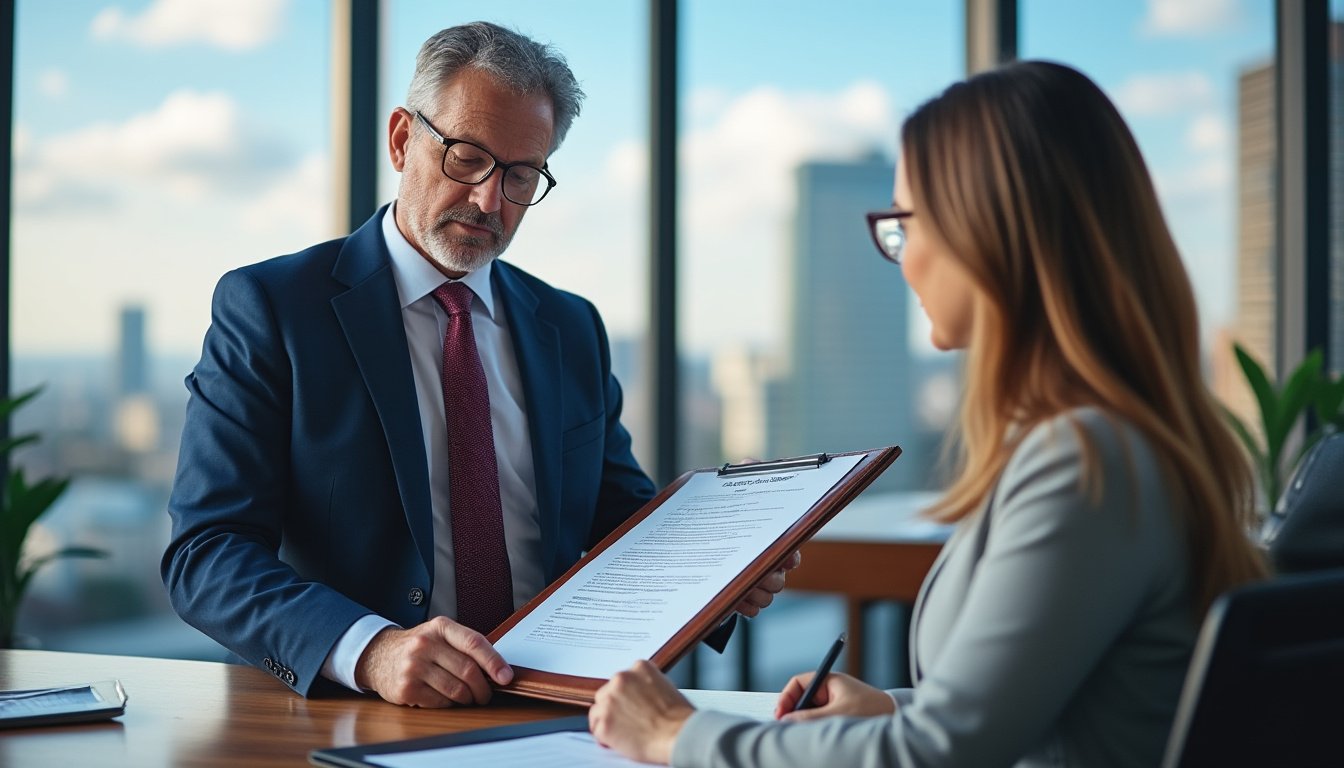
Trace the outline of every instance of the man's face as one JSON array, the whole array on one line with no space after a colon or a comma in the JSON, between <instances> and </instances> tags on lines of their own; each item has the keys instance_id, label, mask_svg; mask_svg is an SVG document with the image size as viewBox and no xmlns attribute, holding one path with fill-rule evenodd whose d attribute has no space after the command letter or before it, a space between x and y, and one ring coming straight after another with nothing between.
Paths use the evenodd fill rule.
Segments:
<instances>
[{"instance_id":1,"label":"man's face","mask_svg":"<svg viewBox=\"0 0 1344 768\"><path fill-rule=\"evenodd\" d=\"M501 191L502 171L497 168L486 180L474 186L450 180L442 171L444 148L404 108L394 111L389 124L389 149L393 167L401 173L396 213L398 227L411 244L443 273L454 278L483 267L507 248L527 208L504 199ZM483 148L504 164L520 162L540 167L545 163L553 135L554 121L551 99L544 93L519 95L497 84L491 76L473 68L460 72L440 89L438 103L425 109L424 116L445 138L468 141Z\"/></svg>"}]
</instances>

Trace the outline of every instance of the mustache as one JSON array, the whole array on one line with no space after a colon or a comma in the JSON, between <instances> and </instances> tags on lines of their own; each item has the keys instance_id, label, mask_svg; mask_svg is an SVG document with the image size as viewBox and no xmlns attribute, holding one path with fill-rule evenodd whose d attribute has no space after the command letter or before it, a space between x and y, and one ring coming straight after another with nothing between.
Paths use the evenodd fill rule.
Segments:
<instances>
[{"instance_id":1,"label":"mustache","mask_svg":"<svg viewBox=\"0 0 1344 768\"><path fill-rule=\"evenodd\" d=\"M445 227L448 223L457 222L487 229L498 238L503 235L503 226L502 221L498 214L486 214L473 206L448 209L439 216L436 224L438 228Z\"/></svg>"}]
</instances>

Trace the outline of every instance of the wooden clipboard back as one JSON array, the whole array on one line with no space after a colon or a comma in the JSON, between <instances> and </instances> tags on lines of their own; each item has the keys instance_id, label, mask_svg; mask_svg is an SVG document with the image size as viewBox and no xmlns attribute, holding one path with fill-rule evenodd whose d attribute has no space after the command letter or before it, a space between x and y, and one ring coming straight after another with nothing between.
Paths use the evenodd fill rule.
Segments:
<instances>
[{"instance_id":1,"label":"wooden clipboard back","mask_svg":"<svg viewBox=\"0 0 1344 768\"><path fill-rule=\"evenodd\" d=\"M829 457L867 454L779 538L735 578L690 621L656 652L650 660L665 672L730 616L737 604L755 584L772 571L873 482L902 453L898 445L883 448L834 454ZM661 506L694 475L705 472L719 473L719 467L686 471L599 543L563 575L487 636L492 645L600 553L622 537ZM557 673L515 666L513 681L498 689L520 695L571 704L591 705L596 691L606 680Z\"/></svg>"}]
</instances>

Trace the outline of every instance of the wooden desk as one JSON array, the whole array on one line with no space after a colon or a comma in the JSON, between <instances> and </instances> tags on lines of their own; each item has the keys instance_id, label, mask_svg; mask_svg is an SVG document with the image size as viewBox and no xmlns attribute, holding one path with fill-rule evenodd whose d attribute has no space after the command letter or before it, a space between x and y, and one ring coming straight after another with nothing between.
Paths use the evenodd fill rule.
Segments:
<instances>
[{"instance_id":1,"label":"wooden desk","mask_svg":"<svg viewBox=\"0 0 1344 768\"><path fill-rule=\"evenodd\" d=\"M122 766L145 768L160 766L304 766L309 750L403 739L532 720L582 714L584 709L500 695L487 707L438 710L406 708L351 693L337 698L303 699L257 668L217 663L36 651L0 650L0 689L35 688L116 678L122 680L129 698L125 715L107 723L0 730L0 766Z\"/></svg>"},{"instance_id":2,"label":"wooden desk","mask_svg":"<svg viewBox=\"0 0 1344 768\"><path fill-rule=\"evenodd\" d=\"M938 494L920 493L898 493L861 496L848 506L801 548L802 564L788 576L787 589L839 594L845 597L847 614L847 637L846 671L862 679L864 648L863 615L866 607L876 601L893 601L912 606L924 579L951 531L950 527L929 522L919 517L919 512L938 498Z\"/></svg>"}]
</instances>

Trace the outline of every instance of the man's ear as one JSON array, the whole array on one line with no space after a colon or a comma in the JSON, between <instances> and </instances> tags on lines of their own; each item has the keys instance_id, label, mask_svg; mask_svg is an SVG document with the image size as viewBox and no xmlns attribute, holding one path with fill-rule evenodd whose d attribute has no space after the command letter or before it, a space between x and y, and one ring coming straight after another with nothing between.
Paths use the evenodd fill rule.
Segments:
<instances>
[{"instance_id":1,"label":"man's ear","mask_svg":"<svg viewBox=\"0 0 1344 768\"><path fill-rule=\"evenodd\" d=\"M403 107L396 107L389 118L388 131L388 148L390 160L395 171L402 172L406 161L407 147L412 131L414 119L413 115Z\"/></svg>"}]
</instances>

